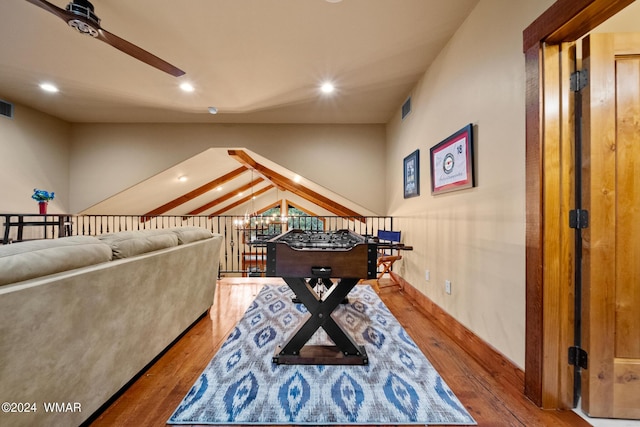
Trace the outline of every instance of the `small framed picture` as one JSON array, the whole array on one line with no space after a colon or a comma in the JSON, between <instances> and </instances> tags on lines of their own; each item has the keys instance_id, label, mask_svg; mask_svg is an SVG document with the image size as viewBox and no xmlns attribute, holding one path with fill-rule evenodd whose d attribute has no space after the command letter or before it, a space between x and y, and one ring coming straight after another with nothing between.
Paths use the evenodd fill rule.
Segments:
<instances>
[{"instance_id":1,"label":"small framed picture","mask_svg":"<svg viewBox=\"0 0 640 427\"><path fill-rule=\"evenodd\" d=\"M473 187L475 184L474 180L473 137L472 125L469 124L430 149L431 171L431 191L434 195Z\"/></svg>"},{"instance_id":2,"label":"small framed picture","mask_svg":"<svg viewBox=\"0 0 640 427\"><path fill-rule=\"evenodd\" d=\"M420 192L419 183L419 150L417 150L404 158L404 165L403 169L404 173L404 198L409 198L419 196Z\"/></svg>"}]
</instances>

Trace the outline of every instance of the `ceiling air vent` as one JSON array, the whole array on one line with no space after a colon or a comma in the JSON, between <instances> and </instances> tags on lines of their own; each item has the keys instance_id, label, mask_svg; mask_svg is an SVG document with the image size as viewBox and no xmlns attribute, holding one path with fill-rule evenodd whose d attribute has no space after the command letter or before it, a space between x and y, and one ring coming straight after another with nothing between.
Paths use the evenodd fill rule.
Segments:
<instances>
[{"instance_id":1,"label":"ceiling air vent","mask_svg":"<svg viewBox=\"0 0 640 427\"><path fill-rule=\"evenodd\" d=\"M0 100L0 116L4 116L9 118L13 118L14 111L13 104L10 103L2 100Z\"/></svg>"},{"instance_id":2,"label":"ceiling air vent","mask_svg":"<svg viewBox=\"0 0 640 427\"><path fill-rule=\"evenodd\" d=\"M411 111L411 97L409 97L404 103L402 106L402 118L404 121L404 119Z\"/></svg>"}]
</instances>

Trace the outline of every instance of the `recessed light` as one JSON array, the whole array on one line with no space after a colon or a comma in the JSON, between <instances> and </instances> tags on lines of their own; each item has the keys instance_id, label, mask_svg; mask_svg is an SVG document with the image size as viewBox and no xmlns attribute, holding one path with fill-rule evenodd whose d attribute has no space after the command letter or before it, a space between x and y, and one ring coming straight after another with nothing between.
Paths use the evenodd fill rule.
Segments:
<instances>
[{"instance_id":1,"label":"recessed light","mask_svg":"<svg viewBox=\"0 0 640 427\"><path fill-rule=\"evenodd\" d=\"M186 92L192 92L194 91L194 87L189 83L185 82L180 85L180 87L181 89Z\"/></svg>"},{"instance_id":2,"label":"recessed light","mask_svg":"<svg viewBox=\"0 0 640 427\"><path fill-rule=\"evenodd\" d=\"M41 85L40 83L40 88L45 91L49 92L54 93L58 92L59 90L56 86L50 83L42 83Z\"/></svg>"},{"instance_id":3,"label":"recessed light","mask_svg":"<svg viewBox=\"0 0 640 427\"><path fill-rule=\"evenodd\" d=\"M188 180L187 176L181 175L183 176L179 176L178 179L180 182L184 182Z\"/></svg>"},{"instance_id":4,"label":"recessed light","mask_svg":"<svg viewBox=\"0 0 640 427\"><path fill-rule=\"evenodd\" d=\"M210 114L214 114L214 115L218 113L218 109L215 107L212 106L208 108L208 110Z\"/></svg>"},{"instance_id":5,"label":"recessed light","mask_svg":"<svg viewBox=\"0 0 640 427\"><path fill-rule=\"evenodd\" d=\"M300 177L302 176L296 175L294 177L294 182L298 183L301 182L302 178Z\"/></svg>"},{"instance_id":6,"label":"recessed light","mask_svg":"<svg viewBox=\"0 0 640 427\"><path fill-rule=\"evenodd\" d=\"M329 82L326 82L322 84L321 88L320 88L323 93L327 94L332 93L335 89L335 88L333 84Z\"/></svg>"}]
</instances>

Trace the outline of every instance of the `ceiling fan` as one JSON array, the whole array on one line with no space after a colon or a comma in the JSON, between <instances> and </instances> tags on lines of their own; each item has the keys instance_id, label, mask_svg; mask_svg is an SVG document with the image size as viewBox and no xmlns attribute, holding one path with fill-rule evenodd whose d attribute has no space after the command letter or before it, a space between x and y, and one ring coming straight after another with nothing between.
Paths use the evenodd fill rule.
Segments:
<instances>
[{"instance_id":1,"label":"ceiling fan","mask_svg":"<svg viewBox=\"0 0 640 427\"><path fill-rule=\"evenodd\" d=\"M74 0L67 5L65 9L60 8L45 0L26 0L29 2L57 16L65 21L70 26L81 33L89 35L102 41L131 56L160 70L177 77L184 75L185 72L141 48L107 31L100 26L100 20L94 12L94 6L87 0Z\"/></svg>"}]
</instances>

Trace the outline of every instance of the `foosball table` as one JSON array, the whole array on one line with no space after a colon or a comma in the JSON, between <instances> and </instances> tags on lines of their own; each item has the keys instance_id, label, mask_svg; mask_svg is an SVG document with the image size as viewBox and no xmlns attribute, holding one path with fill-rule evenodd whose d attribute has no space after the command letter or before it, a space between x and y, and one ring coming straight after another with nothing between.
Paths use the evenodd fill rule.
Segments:
<instances>
[{"instance_id":1,"label":"foosball table","mask_svg":"<svg viewBox=\"0 0 640 427\"><path fill-rule=\"evenodd\" d=\"M360 235L348 230L316 232L312 231L292 230L267 241L266 276L282 277L296 297L293 301L303 303L310 314L309 318L297 328L288 342L277 347L273 357L273 362L279 364L325 364L364 365L368 364L368 358L364 347L359 345L335 321L331 315L341 302L345 302L349 293L361 279L376 279L377 239ZM306 345L312 336L321 326L335 345ZM327 288L326 292L318 293L313 288Z\"/></svg>"}]
</instances>

